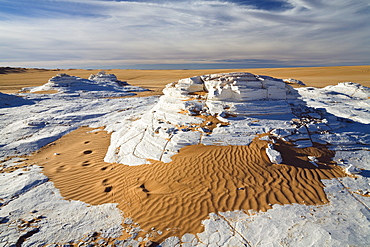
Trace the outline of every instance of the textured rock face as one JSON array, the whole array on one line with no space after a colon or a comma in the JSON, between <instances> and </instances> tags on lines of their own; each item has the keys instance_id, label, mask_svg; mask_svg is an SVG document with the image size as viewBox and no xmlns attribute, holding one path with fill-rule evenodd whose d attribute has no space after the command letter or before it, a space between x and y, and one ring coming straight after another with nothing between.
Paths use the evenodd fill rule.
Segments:
<instances>
[{"instance_id":1,"label":"textured rock face","mask_svg":"<svg viewBox=\"0 0 370 247\"><path fill-rule=\"evenodd\" d=\"M216 145L248 145L257 133L263 133L270 128L260 128L257 132L244 123L232 120L237 120L253 115L272 115L291 114L291 108L287 102L287 98L297 98L292 87L285 84L282 80L254 75L249 73L229 73L225 74L215 74L199 76L183 79L169 84L163 89L164 94L150 112L145 113L138 121L124 125L120 131L113 133L111 145L105 158L105 162L117 162L129 165L138 165L148 163L147 158L167 162L171 161L171 156L175 154L184 146L197 144ZM281 121L275 126L286 122ZM241 133L237 137L235 133ZM235 125L230 123L235 121Z\"/></svg>"},{"instance_id":2,"label":"textured rock face","mask_svg":"<svg viewBox=\"0 0 370 247\"><path fill-rule=\"evenodd\" d=\"M117 81L117 77L113 74L106 74L105 71L101 71L96 74L97 75L91 74L90 77L87 79L99 82L113 81Z\"/></svg>"},{"instance_id":3,"label":"textured rock face","mask_svg":"<svg viewBox=\"0 0 370 247\"><path fill-rule=\"evenodd\" d=\"M0 93L0 111L2 111L0 125L0 135L5 135L5 138L0 138L0 156L5 157L20 154L26 154L35 151L48 143L75 129L81 125L88 125L93 123L95 118L107 114L111 116L118 114L127 114L119 110L130 105L136 105L138 110L144 102L152 102L145 108L149 110L152 106L153 99L125 99L119 97L134 96L136 92L140 92L147 91L147 89L133 86L117 86L116 82L108 83L97 83L93 81L78 77L62 74L58 74L50 79L44 85L21 89L25 93L13 94L4 94ZM27 110L18 111L18 109L26 106ZM18 138L23 135L27 136L27 138ZM101 126L106 125L104 122ZM120 116L117 121L122 118Z\"/></svg>"},{"instance_id":4,"label":"textured rock face","mask_svg":"<svg viewBox=\"0 0 370 247\"><path fill-rule=\"evenodd\" d=\"M318 89L310 87L300 88L298 90L303 97L308 106L315 108L323 108L330 113L338 117L346 118L358 122L366 124L370 124L369 112L370 104L370 89L359 84L351 82L344 82Z\"/></svg>"},{"instance_id":5,"label":"textured rock face","mask_svg":"<svg viewBox=\"0 0 370 247\"><path fill-rule=\"evenodd\" d=\"M115 83L119 86L122 86L129 85L127 82L123 81L119 81L115 75L113 74L106 74L105 71L101 71L96 74L97 75L91 74L88 79L97 83Z\"/></svg>"},{"instance_id":6,"label":"textured rock face","mask_svg":"<svg viewBox=\"0 0 370 247\"><path fill-rule=\"evenodd\" d=\"M287 95L286 94L288 87L283 81L269 77L262 77L248 73L228 73L226 74L214 74L194 77L180 80L176 82L167 85L163 91L165 95L171 96L184 97L196 92L203 92L205 96L208 100L225 100L240 101L263 100L269 99L276 100L286 99Z\"/></svg>"},{"instance_id":7,"label":"textured rock face","mask_svg":"<svg viewBox=\"0 0 370 247\"><path fill-rule=\"evenodd\" d=\"M127 82L122 81L118 80L114 74L106 74L102 71L94 75L95 74L90 75L89 79L79 78L81 77L72 76L62 73L58 74L50 79L47 83L41 86L37 87L28 88L24 88L23 91L28 90L33 93L37 92L48 91L54 91L59 93L68 94L77 94L81 97L89 97L91 98L104 96L105 97L118 97L122 96L135 95L128 92L133 91L146 91L145 89L129 85Z\"/></svg>"},{"instance_id":8,"label":"textured rock face","mask_svg":"<svg viewBox=\"0 0 370 247\"><path fill-rule=\"evenodd\" d=\"M62 73L60 73L50 79L49 80L47 84L44 85L46 85L51 84L48 86L53 87L66 87L74 83L77 79L77 77L68 75L69 74ZM37 87L34 89L38 89Z\"/></svg>"}]
</instances>

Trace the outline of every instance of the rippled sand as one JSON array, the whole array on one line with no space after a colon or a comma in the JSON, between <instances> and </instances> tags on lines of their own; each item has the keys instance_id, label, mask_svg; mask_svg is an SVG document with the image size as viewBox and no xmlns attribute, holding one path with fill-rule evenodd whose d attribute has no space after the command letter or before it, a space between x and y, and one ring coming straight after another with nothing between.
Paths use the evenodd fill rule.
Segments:
<instances>
[{"instance_id":1,"label":"rippled sand","mask_svg":"<svg viewBox=\"0 0 370 247\"><path fill-rule=\"evenodd\" d=\"M36 163L44 167L44 172L67 199L80 200L90 204L117 203L119 208L124 212L124 217L130 217L146 231L154 234L152 240L159 241L172 235L180 236L186 233L198 233L202 231L201 221L207 218L209 213L222 211L243 210L267 211L274 204L288 204L297 203L311 205L324 204L328 202L320 180L344 176L342 169L335 166L331 160L334 153L324 148L319 149L314 147L302 149L294 148L287 143L279 142L274 146L283 156L283 164L271 164L265 152L267 141L262 141L257 138L248 146L211 146L195 145L182 148L169 164L155 161L148 165L132 166L104 162L103 160L110 142L110 134L101 129L82 127L64 136L55 142L48 145L29 157L28 164ZM308 162L307 155L318 157L319 168L315 168ZM156 234L158 230L163 231L162 235Z\"/></svg>"}]
</instances>

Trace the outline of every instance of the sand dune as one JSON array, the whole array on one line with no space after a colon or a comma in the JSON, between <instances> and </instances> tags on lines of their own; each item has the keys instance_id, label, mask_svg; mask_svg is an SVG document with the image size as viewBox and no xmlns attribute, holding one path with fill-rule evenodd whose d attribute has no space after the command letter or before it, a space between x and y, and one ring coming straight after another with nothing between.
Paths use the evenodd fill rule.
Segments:
<instances>
[{"instance_id":1,"label":"sand dune","mask_svg":"<svg viewBox=\"0 0 370 247\"><path fill-rule=\"evenodd\" d=\"M44 166L44 172L67 199L80 200L95 205L105 203L118 203L118 207L123 211L125 217L131 217L144 231L142 235L150 231L153 240L160 241L170 236L180 236L186 233L197 233L202 231L201 220L206 219L211 212L242 210L266 211L274 204L288 204L297 203L311 205L323 204L328 202L320 180L344 176L343 170L330 161L335 153L326 149L310 148L299 149L282 142L276 144L276 149L282 153L284 164L271 164L265 152L267 141L262 141L257 138L248 146L213 146L195 145L182 148L169 164L152 160L150 165L133 166L111 163L105 163L103 159L109 144L110 135L101 129L83 127L64 136L57 141L48 145L28 158L27 164L35 163ZM319 168L313 169L306 156L311 155L318 158ZM123 225L129 230L133 225Z\"/></svg>"},{"instance_id":2,"label":"sand dune","mask_svg":"<svg viewBox=\"0 0 370 247\"><path fill-rule=\"evenodd\" d=\"M362 66L347 66L325 67L308 67L286 68L252 69L241 69L185 70L120 70L118 69L106 70L107 72L115 74L120 80L125 81L134 86L139 86L153 90L159 94L164 86L169 83L184 78L200 75L215 73L240 72L248 72L256 74L266 75L278 78L293 78L303 81L307 86L322 87L335 84L342 82L349 81L361 84L370 87L370 65ZM58 73L66 73L70 75L87 78L92 74L97 74L100 70L83 70L79 69L59 70L20 69L17 71L11 71L5 74L0 74L0 91L4 93L15 93L24 87L37 86L43 85L50 78Z\"/></svg>"}]
</instances>

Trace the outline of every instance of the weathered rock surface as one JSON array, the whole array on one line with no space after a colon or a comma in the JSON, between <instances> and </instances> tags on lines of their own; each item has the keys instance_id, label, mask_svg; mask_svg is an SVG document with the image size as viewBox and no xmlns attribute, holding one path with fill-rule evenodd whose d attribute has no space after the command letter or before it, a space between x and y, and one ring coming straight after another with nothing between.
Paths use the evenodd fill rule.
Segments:
<instances>
[{"instance_id":1,"label":"weathered rock surface","mask_svg":"<svg viewBox=\"0 0 370 247\"><path fill-rule=\"evenodd\" d=\"M282 80L254 75L249 73L230 73L228 74L214 74L183 79L167 85L163 91L164 94L150 112L146 113L138 120L131 124L126 125L112 135L112 142L105 158L105 162L117 162L129 165L138 165L147 163L147 159L161 160L169 163L172 155L176 154L183 146L197 144L216 145L248 145L256 134L266 132L273 129L272 125L283 128L289 128L289 124L284 121L294 117L287 99L296 99L297 95L291 86L285 84ZM247 116L261 116L271 115L270 119L262 125L248 123L251 118L246 119Z\"/></svg>"}]
</instances>

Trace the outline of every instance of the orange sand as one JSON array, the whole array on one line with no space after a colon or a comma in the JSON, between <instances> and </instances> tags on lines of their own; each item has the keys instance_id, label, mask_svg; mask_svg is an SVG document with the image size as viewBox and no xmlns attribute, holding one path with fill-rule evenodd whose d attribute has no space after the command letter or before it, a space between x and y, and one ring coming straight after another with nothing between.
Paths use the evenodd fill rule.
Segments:
<instances>
[{"instance_id":1,"label":"orange sand","mask_svg":"<svg viewBox=\"0 0 370 247\"><path fill-rule=\"evenodd\" d=\"M58 92L57 90L44 90L42 91L38 91L32 92L35 94L54 94Z\"/></svg>"},{"instance_id":2,"label":"orange sand","mask_svg":"<svg viewBox=\"0 0 370 247\"><path fill-rule=\"evenodd\" d=\"M272 76L278 78L293 78L303 81L308 86L322 87L348 81L359 83L370 88L370 65L362 66L348 66L326 67L308 67L286 68L254 69L241 69L185 70L117 70L119 69L106 70L106 72L115 74L119 80L126 81L132 85L147 88L152 90L159 94L166 84L188 77L213 73L242 72L248 72L256 74ZM88 78L90 74L95 74L101 70L83 70L79 69L61 70L20 69L12 71L9 71L4 74L0 74L0 92L7 93L14 93L24 87L39 86L45 84L50 78L58 73L63 73L84 78Z\"/></svg>"},{"instance_id":3,"label":"orange sand","mask_svg":"<svg viewBox=\"0 0 370 247\"><path fill-rule=\"evenodd\" d=\"M268 142L256 139L248 146L210 146L196 145L182 148L169 164L151 160L151 165L131 166L103 162L110 140L110 135L102 129L88 133L93 128L83 127L64 136L55 142L48 145L30 156L26 164L37 164L44 167L44 172L67 199L79 200L95 205L105 203L118 203L118 208L124 212L124 217L130 217L146 231L140 235L151 232L153 241L160 241L169 236L180 236L185 233L197 233L202 231L201 220L206 219L211 212L223 212L233 210L267 210L274 204L286 204L297 203L311 205L328 203L321 181L323 179L345 176L344 172L330 161L335 153L326 149L310 148L300 149L294 148L287 143L279 142L274 147L282 153L285 164L270 164L264 149ZM307 155L317 156L320 168L316 168L308 162ZM163 231L162 235L157 235L156 230ZM127 229L133 226L122 224Z\"/></svg>"}]
</instances>

